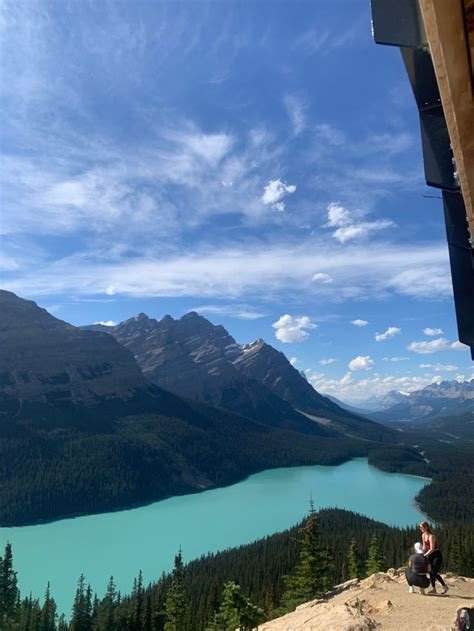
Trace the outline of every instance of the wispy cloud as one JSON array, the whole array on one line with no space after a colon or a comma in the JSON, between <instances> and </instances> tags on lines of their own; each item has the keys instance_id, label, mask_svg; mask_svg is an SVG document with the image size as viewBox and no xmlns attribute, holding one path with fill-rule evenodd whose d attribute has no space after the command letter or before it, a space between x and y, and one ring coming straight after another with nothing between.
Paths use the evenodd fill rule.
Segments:
<instances>
[{"instance_id":1,"label":"wispy cloud","mask_svg":"<svg viewBox=\"0 0 474 631\"><path fill-rule=\"evenodd\" d=\"M438 364L420 364L420 368L427 369L432 369L436 371L437 372L454 372L459 370L459 367L454 365L449 365L437 363Z\"/></svg>"},{"instance_id":2,"label":"wispy cloud","mask_svg":"<svg viewBox=\"0 0 474 631\"><path fill-rule=\"evenodd\" d=\"M185 253L162 244L143 254L137 251L119 250L105 253L100 249L84 252L45 264L33 265L19 273L11 272L4 282L4 287L25 295L56 294L65 293L80 297L93 297L109 295L142 296L174 296L229 298L265 297L269 300L284 293L286 300L302 295L324 295L325 299L336 302L349 298L384 298L393 290L395 278L408 270L411 275L414 270L427 268L448 274L448 265L445 247L437 245L417 247L373 244L369 250L362 246L351 246L337 251L322 240L316 245L314 238L298 245L278 244L266 244L263 248L260 240L246 247L230 247L225 244L220 248L196 247ZM326 268L333 280L331 284L312 282L313 269ZM439 300L443 295L438 285L433 291L432 298ZM397 293L405 295L404 286L397 287Z\"/></svg>"},{"instance_id":3,"label":"wispy cloud","mask_svg":"<svg viewBox=\"0 0 474 631\"><path fill-rule=\"evenodd\" d=\"M294 94L285 95L284 102L285 108L287 112L292 126L293 134L297 136L306 129L307 123L305 109L306 111L306 103L300 98Z\"/></svg>"},{"instance_id":4,"label":"wispy cloud","mask_svg":"<svg viewBox=\"0 0 474 631\"><path fill-rule=\"evenodd\" d=\"M343 244L349 241L357 238L366 237L370 234L387 228L396 226L393 221L385 219L370 222L364 221L358 221L348 209L336 202L329 203L327 210L328 212L327 222L324 227L337 229L332 233L332 237Z\"/></svg>"},{"instance_id":5,"label":"wispy cloud","mask_svg":"<svg viewBox=\"0 0 474 631\"><path fill-rule=\"evenodd\" d=\"M230 304L226 305L215 305L209 304L207 305L201 305L190 309L191 311L195 311L201 314L220 315L237 318L245 320L256 320L267 316L268 314L262 311L246 305L238 304L234 305Z\"/></svg>"},{"instance_id":6,"label":"wispy cloud","mask_svg":"<svg viewBox=\"0 0 474 631\"><path fill-rule=\"evenodd\" d=\"M329 358L327 359L323 359L319 361L319 364L323 366L329 365L333 364L337 362L337 359L333 358Z\"/></svg>"}]
</instances>

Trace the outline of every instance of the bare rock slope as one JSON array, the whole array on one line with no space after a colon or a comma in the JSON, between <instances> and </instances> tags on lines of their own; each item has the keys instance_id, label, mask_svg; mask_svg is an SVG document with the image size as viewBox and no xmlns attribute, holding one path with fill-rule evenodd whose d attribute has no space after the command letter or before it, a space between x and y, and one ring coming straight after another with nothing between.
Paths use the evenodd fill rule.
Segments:
<instances>
[{"instance_id":1,"label":"bare rock slope","mask_svg":"<svg viewBox=\"0 0 474 631\"><path fill-rule=\"evenodd\" d=\"M474 579L461 577L451 574L444 575L449 591L447 595L431 595L409 594L403 571L391 569L386 573L377 573L364 580L351 580L339 586L325 598L306 603L298 607L294 612L259 626L257 631L368 631L376 629L383 631L451 631L454 627L457 610L462 607L474 607Z\"/></svg>"}]
</instances>

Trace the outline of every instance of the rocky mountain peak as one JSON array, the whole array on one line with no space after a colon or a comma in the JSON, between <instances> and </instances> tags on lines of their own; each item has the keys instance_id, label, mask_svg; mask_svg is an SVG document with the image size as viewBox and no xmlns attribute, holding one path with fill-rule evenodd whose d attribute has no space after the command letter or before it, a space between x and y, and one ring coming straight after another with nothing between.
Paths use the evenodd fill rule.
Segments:
<instances>
[{"instance_id":1,"label":"rocky mountain peak","mask_svg":"<svg viewBox=\"0 0 474 631\"><path fill-rule=\"evenodd\" d=\"M160 326L161 325L170 325L176 322L175 321L175 320L171 315L167 314L159 321Z\"/></svg>"}]
</instances>

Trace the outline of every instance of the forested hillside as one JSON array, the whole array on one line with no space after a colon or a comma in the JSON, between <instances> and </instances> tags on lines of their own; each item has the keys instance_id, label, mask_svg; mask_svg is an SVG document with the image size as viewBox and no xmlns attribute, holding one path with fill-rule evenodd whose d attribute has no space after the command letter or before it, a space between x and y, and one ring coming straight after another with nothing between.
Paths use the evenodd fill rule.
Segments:
<instances>
[{"instance_id":1,"label":"forested hillside","mask_svg":"<svg viewBox=\"0 0 474 631\"><path fill-rule=\"evenodd\" d=\"M162 576L155 584L145 586L140 575L132 581L130 595L117 594L111 578L107 594L98 600L85 577L80 577L71 615L58 620L55 611L54 595L46 591L46 598L37 600L27 596L19 601L14 570L8 549L0 566L0 574L8 588L1 592L5 631L123 631L203 631L208 628L227 629L223 626L209 626L216 611L222 608L222 593L225 586L227 596L236 593L230 582L240 585L239 598L233 598L234 607L249 610L249 601L262 610L265 618L284 612L290 579L301 560L302 550L306 544L301 538L301 524L291 529L244 546L204 557L183 566L179 553L173 573ZM354 576L362 577L373 571L405 565L414 542L420 539L419 530L393 528L354 513L334 509L320 511L317 517L316 547L327 555L329 575L331 586ZM473 523L462 526L449 524L437 531L445 562L443 571L451 571L467 576L474 576L474 527ZM47 581L47 568L45 568L45 588Z\"/></svg>"}]
</instances>

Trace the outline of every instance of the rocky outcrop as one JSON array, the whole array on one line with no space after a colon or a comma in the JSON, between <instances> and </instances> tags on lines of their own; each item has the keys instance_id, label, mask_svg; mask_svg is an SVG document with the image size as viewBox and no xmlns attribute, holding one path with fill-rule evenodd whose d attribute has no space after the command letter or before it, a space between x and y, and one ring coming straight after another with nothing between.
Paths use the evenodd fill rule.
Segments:
<instances>
[{"instance_id":1,"label":"rocky outcrop","mask_svg":"<svg viewBox=\"0 0 474 631\"><path fill-rule=\"evenodd\" d=\"M377 573L364 580L352 580L338 586L324 598L309 602L300 606L293 612L259 626L257 631L370 631L377 628L383 631L452 631L458 607L474 607L474 579L465 578L450 574L444 576L450 591L445 596L412 594L408 592L403 570L392 570L385 573Z\"/></svg>"}]
</instances>

